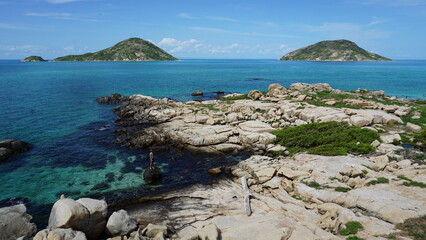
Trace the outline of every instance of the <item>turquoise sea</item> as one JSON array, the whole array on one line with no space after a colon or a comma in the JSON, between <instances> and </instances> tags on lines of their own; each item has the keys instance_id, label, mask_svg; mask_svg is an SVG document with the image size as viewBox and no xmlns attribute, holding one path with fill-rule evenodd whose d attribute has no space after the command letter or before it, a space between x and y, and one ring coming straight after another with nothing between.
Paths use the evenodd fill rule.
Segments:
<instances>
[{"instance_id":1,"label":"turquoise sea","mask_svg":"<svg viewBox=\"0 0 426 240\"><path fill-rule=\"evenodd\" d=\"M14 138L29 142L33 146L31 150L6 162L0 163L0 206L24 201L39 221L47 216L51 205L61 193L74 198L85 196L103 196L109 201L141 196L198 182L209 183L213 180L205 171L210 168L222 165L232 165L245 156L196 156L182 152L173 163L169 160L173 154L165 151L156 153L156 162L163 170L165 177L158 185L149 186L144 183L141 172L148 166L147 152L143 150L130 150L113 144L114 136L112 105L99 105L95 97L118 93L126 95L137 94L171 98L183 101L192 100L191 92L197 89L207 92L220 91L245 93L253 89L266 90L270 83L279 83L286 87L295 82L317 83L325 82L338 89L351 90L362 88L373 90L385 90L387 95L412 98L426 98L426 61L358 62L282 62L275 60L187 60L172 62L56 62L24 63L14 60L2 60L0 66L0 139Z\"/></svg>"}]
</instances>

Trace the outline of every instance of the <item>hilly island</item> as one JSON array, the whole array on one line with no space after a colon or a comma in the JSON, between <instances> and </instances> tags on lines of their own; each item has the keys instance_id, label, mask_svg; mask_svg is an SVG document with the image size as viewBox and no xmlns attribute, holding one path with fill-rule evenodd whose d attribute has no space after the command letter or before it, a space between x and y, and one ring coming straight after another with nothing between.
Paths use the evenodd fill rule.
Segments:
<instances>
[{"instance_id":1,"label":"hilly island","mask_svg":"<svg viewBox=\"0 0 426 240\"><path fill-rule=\"evenodd\" d=\"M287 54L283 56L280 60L292 61L391 61L391 59L384 57L374 53L369 52L364 49L360 48L356 43L346 40L335 40L333 41L322 41L312 45L298 49Z\"/></svg>"},{"instance_id":2,"label":"hilly island","mask_svg":"<svg viewBox=\"0 0 426 240\"><path fill-rule=\"evenodd\" d=\"M57 58L52 61L173 61L178 59L174 57L152 43L148 41L138 38L131 38L120 42L113 46L94 53L88 53L80 55L69 55Z\"/></svg>"}]
</instances>

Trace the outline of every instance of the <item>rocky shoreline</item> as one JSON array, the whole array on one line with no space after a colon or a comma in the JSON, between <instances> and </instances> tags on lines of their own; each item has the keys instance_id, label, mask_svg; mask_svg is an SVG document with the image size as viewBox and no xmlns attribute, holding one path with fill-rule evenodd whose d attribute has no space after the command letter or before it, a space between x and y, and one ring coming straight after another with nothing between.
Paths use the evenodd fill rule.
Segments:
<instances>
[{"instance_id":1,"label":"rocky shoreline","mask_svg":"<svg viewBox=\"0 0 426 240\"><path fill-rule=\"evenodd\" d=\"M113 240L170 239L279 239L291 240L306 239L417 239L400 226L403 222L426 217L426 167L422 143L406 134L416 134L426 127L406 121L424 117L418 106L407 100L386 97L383 91L369 91L360 89L351 93L331 88L328 84L312 84L294 83L288 89L278 84L271 84L266 92L254 90L246 94L233 94L224 96L221 100L179 102L168 99L158 99L141 95L124 96L117 94L98 98L99 103L121 103L113 109L117 117L117 143L131 148L166 147L219 154L251 153L252 156L232 167L210 169L209 174L219 175L226 172L231 174L231 179L221 179L213 185L197 185L151 197L142 198L114 212L103 200L84 198L77 200L61 197L52 208L47 229L37 232L23 204L1 209L0 222L5 223L0 227L6 239L16 239L20 237L39 240L62 239L109 239ZM343 156L325 156L303 153L294 154L287 148L276 142L277 135L270 133L276 129L331 121L346 122L351 126L361 127L378 133L381 138L370 143L376 151L368 154L350 154ZM402 149L401 141L409 141L419 148ZM245 208L248 195L252 213L247 216ZM244 191L242 178L246 179L249 193Z\"/></svg>"}]
</instances>

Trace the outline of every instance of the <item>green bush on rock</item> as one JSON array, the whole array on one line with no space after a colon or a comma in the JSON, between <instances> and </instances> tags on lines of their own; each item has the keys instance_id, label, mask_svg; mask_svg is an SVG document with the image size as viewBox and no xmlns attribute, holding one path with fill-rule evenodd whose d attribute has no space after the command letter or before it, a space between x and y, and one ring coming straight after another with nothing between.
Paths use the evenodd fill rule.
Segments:
<instances>
[{"instance_id":1,"label":"green bush on rock","mask_svg":"<svg viewBox=\"0 0 426 240\"><path fill-rule=\"evenodd\" d=\"M349 124L345 122L325 122L323 123L315 123L307 124L295 127L289 127L274 131L271 133L277 136L276 143L286 147L290 152L292 154L299 152L305 151L311 154L315 154L331 156L338 155L345 155L349 153L364 154L374 151L374 148L369 144L380 137L377 132L368 129L364 129L354 126L349 126Z\"/></svg>"}]
</instances>

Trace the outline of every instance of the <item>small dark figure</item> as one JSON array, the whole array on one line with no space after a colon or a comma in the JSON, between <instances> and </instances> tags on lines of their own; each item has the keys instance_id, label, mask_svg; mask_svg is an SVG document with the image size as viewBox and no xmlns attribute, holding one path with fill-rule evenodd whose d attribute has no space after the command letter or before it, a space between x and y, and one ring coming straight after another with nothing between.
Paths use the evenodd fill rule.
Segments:
<instances>
[{"instance_id":1,"label":"small dark figure","mask_svg":"<svg viewBox=\"0 0 426 240\"><path fill-rule=\"evenodd\" d=\"M154 166L154 162L152 149L150 149L149 158L150 160L150 164L149 169L154 169L155 167Z\"/></svg>"}]
</instances>

